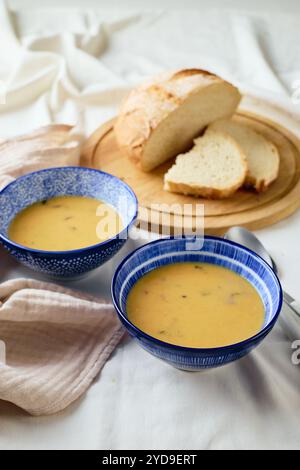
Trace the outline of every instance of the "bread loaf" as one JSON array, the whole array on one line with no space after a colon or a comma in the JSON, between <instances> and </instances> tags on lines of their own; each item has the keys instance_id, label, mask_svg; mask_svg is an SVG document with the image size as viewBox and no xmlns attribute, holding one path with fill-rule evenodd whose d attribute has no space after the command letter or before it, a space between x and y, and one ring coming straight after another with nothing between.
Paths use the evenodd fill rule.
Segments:
<instances>
[{"instance_id":1,"label":"bread loaf","mask_svg":"<svg viewBox=\"0 0 300 470\"><path fill-rule=\"evenodd\" d=\"M150 171L169 159L187 150L192 146L193 140L209 124L219 119L232 117L241 99L238 89L215 75L199 69L188 69L172 73L164 74L132 91L121 107L115 126L115 135L119 146L122 151L140 165L141 169L145 171Z\"/></svg>"}]
</instances>

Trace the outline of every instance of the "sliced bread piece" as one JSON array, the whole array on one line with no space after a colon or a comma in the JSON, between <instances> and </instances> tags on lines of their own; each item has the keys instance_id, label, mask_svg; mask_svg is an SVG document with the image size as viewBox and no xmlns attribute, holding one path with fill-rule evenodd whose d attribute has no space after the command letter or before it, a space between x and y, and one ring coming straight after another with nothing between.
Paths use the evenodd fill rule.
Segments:
<instances>
[{"instance_id":1,"label":"sliced bread piece","mask_svg":"<svg viewBox=\"0 0 300 470\"><path fill-rule=\"evenodd\" d=\"M216 131L210 131L209 134L195 140L195 145L188 153L184 154L178 155L174 164L165 175L164 180L164 187L167 191L205 197L215 199L220 199L229 197L238 189L243 185L248 170L246 158L238 144L229 135Z\"/></svg>"},{"instance_id":2,"label":"sliced bread piece","mask_svg":"<svg viewBox=\"0 0 300 470\"><path fill-rule=\"evenodd\" d=\"M237 141L236 142L240 145L246 156L248 163L248 173L245 182L245 187L253 187L259 192L266 190L271 183L278 177L280 160L279 152L274 144L266 139L265 137L246 125L232 120L219 120L208 127L207 133L218 131L225 132Z\"/></svg>"},{"instance_id":3,"label":"sliced bread piece","mask_svg":"<svg viewBox=\"0 0 300 470\"><path fill-rule=\"evenodd\" d=\"M193 139L208 125L218 119L228 118L233 115L240 101L241 96L237 88L213 74L199 69L189 69L161 75L150 82L144 84L132 91L122 105L114 128L116 139L121 150L138 164L145 171L150 171L164 162L180 153L187 151L193 145Z\"/></svg>"}]
</instances>

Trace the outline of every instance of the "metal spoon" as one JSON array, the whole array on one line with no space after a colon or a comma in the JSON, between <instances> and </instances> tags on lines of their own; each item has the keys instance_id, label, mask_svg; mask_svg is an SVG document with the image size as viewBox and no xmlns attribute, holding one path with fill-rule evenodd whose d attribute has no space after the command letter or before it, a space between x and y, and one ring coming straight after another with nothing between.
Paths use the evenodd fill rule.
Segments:
<instances>
[{"instance_id":1,"label":"metal spoon","mask_svg":"<svg viewBox=\"0 0 300 470\"><path fill-rule=\"evenodd\" d=\"M269 254L264 246L260 241L253 233L246 229L241 227L233 227L227 231L224 237L225 239L230 240L245 246L255 252L259 255L273 268L276 273L278 272L276 265L274 261ZM283 292L284 301L296 315L300 318L300 306L295 299L286 292Z\"/></svg>"},{"instance_id":2,"label":"metal spoon","mask_svg":"<svg viewBox=\"0 0 300 470\"><path fill-rule=\"evenodd\" d=\"M255 252L260 256L273 268L275 272L277 272L277 268L274 261L258 238L250 231L242 227L233 227L228 230L224 236L225 239L230 240L245 246Z\"/></svg>"}]
</instances>

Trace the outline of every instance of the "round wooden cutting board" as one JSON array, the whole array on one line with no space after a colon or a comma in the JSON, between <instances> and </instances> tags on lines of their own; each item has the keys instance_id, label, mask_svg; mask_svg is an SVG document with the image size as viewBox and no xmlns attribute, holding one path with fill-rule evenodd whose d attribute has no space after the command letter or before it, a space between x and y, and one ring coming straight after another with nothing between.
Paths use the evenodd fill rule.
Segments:
<instances>
[{"instance_id":1,"label":"round wooden cutting board","mask_svg":"<svg viewBox=\"0 0 300 470\"><path fill-rule=\"evenodd\" d=\"M150 173L143 172L137 166L121 153L115 140L113 131L114 119L108 122L100 127L88 140L84 148L82 159L82 164L108 172L120 178L132 187L138 198L139 204L139 219L141 227L165 234L179 233L183 225L186 234L199 230L203 227L202 209L204 208L204 233L222 235L230 226L243 226L253 230L265 227L280 221L294 212L300 205L300 141L292 134L280 125L253 113L239 112L234 119L246 123L264 135L277 146L281 157L279 177L266 192L260 194L250 190L240 190L233 197L223 200L211 200L170 193L163 190L163 175L175 161L170 161Z\"/></svg>"}]
</instances>

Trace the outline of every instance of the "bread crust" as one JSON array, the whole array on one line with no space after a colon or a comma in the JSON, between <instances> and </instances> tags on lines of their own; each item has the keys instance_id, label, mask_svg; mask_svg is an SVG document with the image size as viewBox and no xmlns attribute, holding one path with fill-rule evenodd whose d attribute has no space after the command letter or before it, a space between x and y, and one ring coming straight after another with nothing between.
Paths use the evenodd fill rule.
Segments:
<instances>
[{"instance_id":1,"label":"bread crust","mask_svg":"<svg viewBox=\"0 0 300 470\"><path fill-rule=\"evenodd\" d=\"M164 186L164 189L171 192L199 197L216 200L219 199L225 199L231 197L243 184L243 180L230 188L226 190L219 190L214 188L202 187L194 187L182 183L166 182Z\"/></svg>"},{"instance_id":2,"label":"bread crust","mask_svg":"<svg viewBox=\"0 0 300 470\"><path fill-rule=\"evenodd\" d=\"M236 87L207 71L199 69L185 69L174 72L161 74L154 79L143 84L137 88L131 91L121 106L120 111L114 129L116 139L121 151L131 159L143 169L143 164L142 160L145 146L151 135L158 125L174 111L188 98L202 89L218 83L223 83L235 90L237 95L237 105L241 97Z\"/></svg>"}]
</instances>

